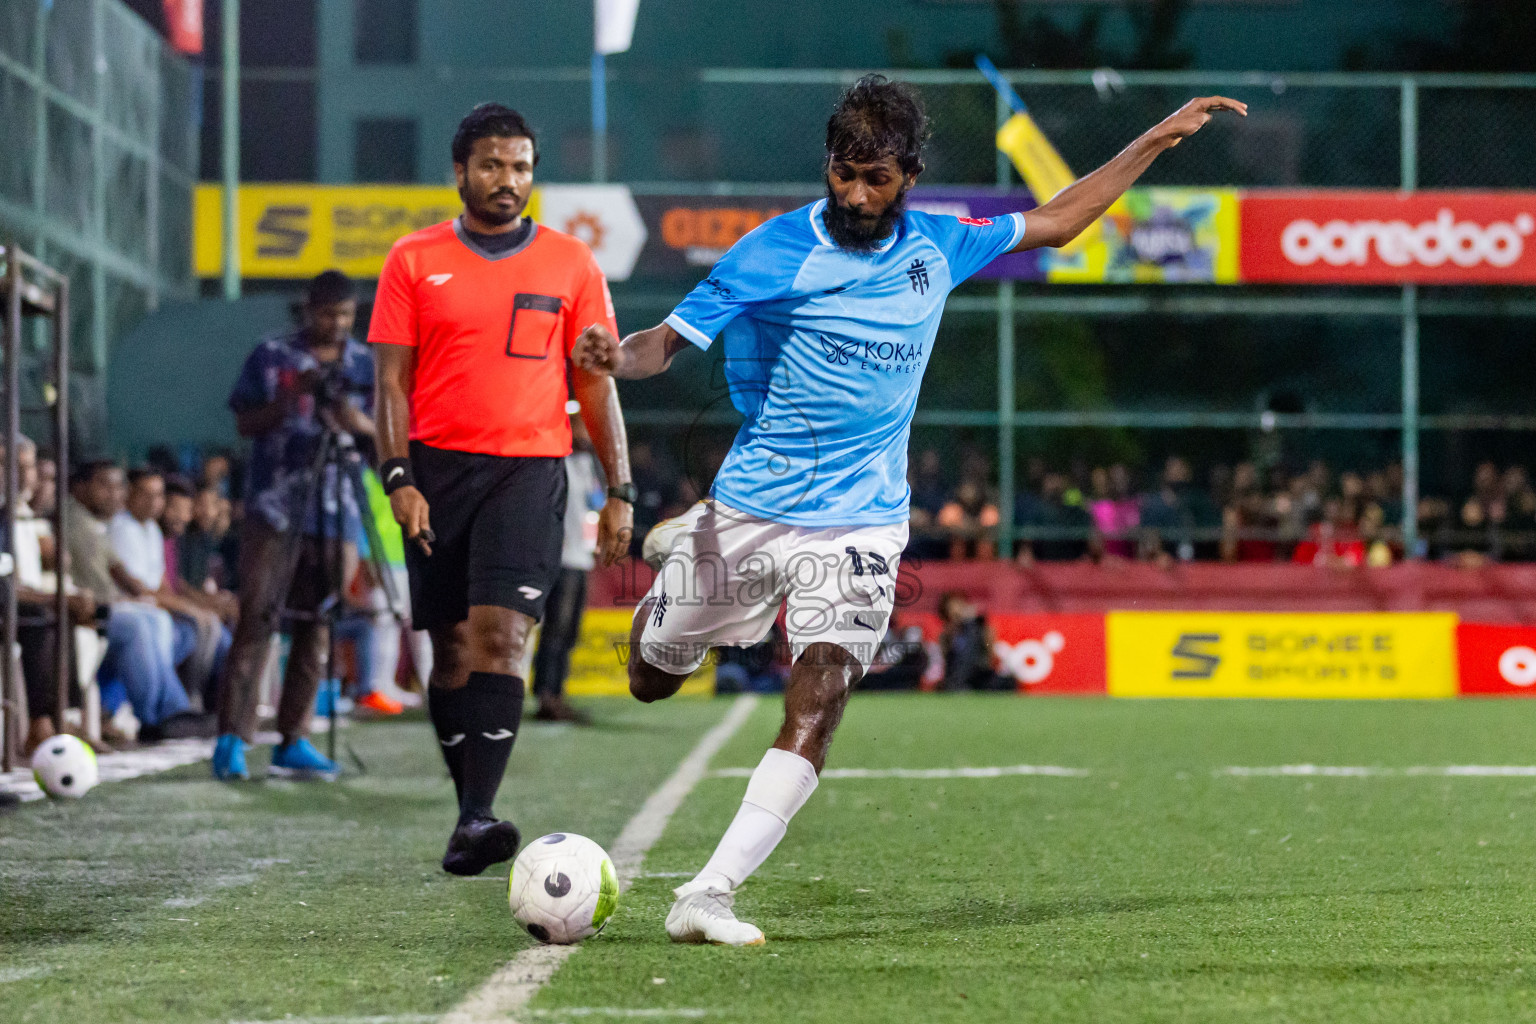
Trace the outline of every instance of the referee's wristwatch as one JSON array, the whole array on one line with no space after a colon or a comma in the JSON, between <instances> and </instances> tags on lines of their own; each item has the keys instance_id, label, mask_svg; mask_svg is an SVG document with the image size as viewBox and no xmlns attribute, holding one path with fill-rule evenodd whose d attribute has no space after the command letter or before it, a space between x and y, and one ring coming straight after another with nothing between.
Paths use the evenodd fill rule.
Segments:
<instances>
[{"instance_id":1,"label":"referee's wristwatch","mask_svg":"<svg viewBox=\"0 0 1536 1024\"><path fill-rule=\"evenodd\" d=\"M638 490L634 483L630 482L608 487L607 492L608 497L626 502L632 506L636 503L638 496Z\"/></svg>"}]
</instances>

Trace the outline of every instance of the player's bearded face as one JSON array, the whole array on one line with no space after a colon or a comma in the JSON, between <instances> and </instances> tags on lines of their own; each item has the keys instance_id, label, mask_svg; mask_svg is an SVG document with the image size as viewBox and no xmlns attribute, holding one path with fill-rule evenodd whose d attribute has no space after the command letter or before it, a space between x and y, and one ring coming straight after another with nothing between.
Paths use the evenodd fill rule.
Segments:
<instances>
[{"instance_id":1,"label":"player's bearded face","mask_svg":"<svg viewBox=\"0 0 1536 1024\"><path fill-rule=\"evenodd\" d=\"M889 157L873 163L861 163L834 158L829 162L827 180L827 204L823 218L834 243L840 248L856 252L872 252L890 236L905 210L905 197L911 182Z\"/></svg>"}]
</instances>

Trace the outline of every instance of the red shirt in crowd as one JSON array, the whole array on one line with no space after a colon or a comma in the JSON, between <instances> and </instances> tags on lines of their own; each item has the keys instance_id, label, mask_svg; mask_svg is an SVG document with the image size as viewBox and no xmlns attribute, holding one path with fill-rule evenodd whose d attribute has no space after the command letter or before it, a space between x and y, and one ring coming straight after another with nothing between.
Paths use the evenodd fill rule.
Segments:
<instances>
[{"instance_id":1,"label":"red shirt in crowd","mask_svg":"<svg viewBox=\"0 0 1536 1024\"><path fill-rule=\"evenodd\" d=\"M371 343L412 346L418 349L412 386L410 437L432 447L505 456L565 456L571 452L571 431L564 407L569 395L568 354L584 328L597 322L618 334L607 283L588 246L574 237L537 224L525 244L496 256L479 249L454 219L400 238L389 252L379 280L369 333Z\"/></svg>"}]
</instances>

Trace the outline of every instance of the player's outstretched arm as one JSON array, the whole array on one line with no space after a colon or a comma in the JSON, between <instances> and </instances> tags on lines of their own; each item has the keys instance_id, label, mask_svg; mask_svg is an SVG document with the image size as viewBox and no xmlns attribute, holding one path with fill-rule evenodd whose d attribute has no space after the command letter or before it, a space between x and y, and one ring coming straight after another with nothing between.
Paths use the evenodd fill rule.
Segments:
<instances>
[{"instance_id":1,"label":"player's outstretched arm","mask_svg":"<svg viewBox=\"0 0 1536 1024\"><path fill-rule=\"evenodd\" d=\"M1060 247L1069 243L1106 212L1111 205L1130 188L1161 153L1199 131L1217 112L1227 110L1246 117L1247 105L1223 96L1195 98L1137 139L1110 161L1065 189L1036 210L1025 213L1025 234L1013 251L1021 251L1043 247Z\"/></svg>"},{"instance_id":2,"label":"player's outstretched arm","mask_svg":"<svg viewBox=\"0 0 1536 1024\"><path fill-rule=\"evenodd\" d=\"M621 342L602 325L594 324L583 331L572 348L571 359L580 368L588 372L624 379L643 379L665 371L676 354L689 346L689 342L668 325L664 323L653 328L628 335Z\"/></svg>"}]
</instances>

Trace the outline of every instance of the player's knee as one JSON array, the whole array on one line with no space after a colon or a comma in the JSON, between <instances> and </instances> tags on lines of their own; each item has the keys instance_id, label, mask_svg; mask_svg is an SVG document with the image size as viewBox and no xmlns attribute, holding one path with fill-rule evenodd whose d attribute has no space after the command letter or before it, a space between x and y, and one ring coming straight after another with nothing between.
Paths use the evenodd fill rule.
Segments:
<instances>
[{"instance_id":1,"label":"player's knee","mask_svg":"<svg viewBox=\"0 0 1536 1024\"><path fill-rule=\"evenodd\" d=\"M637 653L630 660L628 667L629 687L632 696L643 703L650 703L670 697L678 691L686 677L673 675L648 664Z\"/></svg>"}]
</instances>

